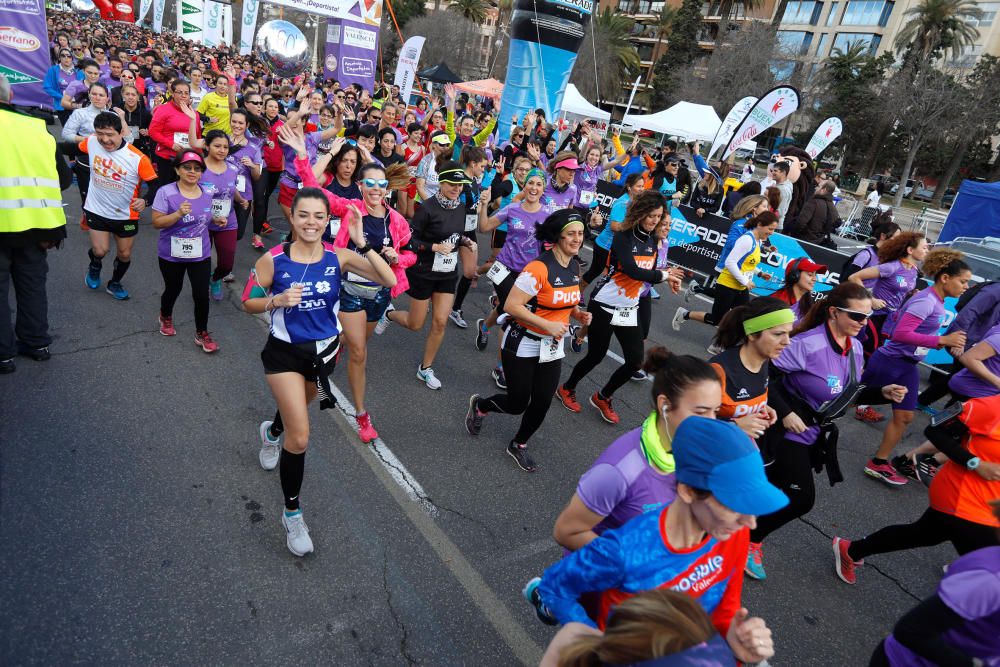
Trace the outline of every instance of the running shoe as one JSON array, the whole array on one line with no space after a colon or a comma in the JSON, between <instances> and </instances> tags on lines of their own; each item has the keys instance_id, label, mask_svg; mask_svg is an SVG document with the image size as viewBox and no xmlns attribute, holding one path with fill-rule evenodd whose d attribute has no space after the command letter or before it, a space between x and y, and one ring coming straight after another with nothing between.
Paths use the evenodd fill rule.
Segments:
<instances>
[{"instance_id":1,"label":"running shoe","mask_svg":"<svg viewBox=\"0 0 1000 667\"><path fill-rule=\"evenodd\" d=\"M526 445L516 443L511 441L506 450L508 454L512 457L520 468L527 472L533 472L537 469L534 462L528 454Z\"/></svg>"},{"instance_id":2,"label":"running shoe","mask_svg":"<svg viewBox=\"0 0 1000 667\"><path fill-rule=\"evenodd\" d=\"M281 445L280 438L270 438L269 430L273 423L269 420L261 423L259 427L259 433L261 444L261 448L259 452L259 463L264 470L272 470L276 468L279 461Z\"/></svg>"},{"instance_id":3,"label":"running shoe","mask_svg":"<svg viewBox=\"0 0 1000 667\"><path fill-rule=\"evenodd\" d=\"M8 374L12 373L16 371L16 364L13 358L8 359L0 359L0 374Z\"/></svg>"},{"instance_id":4,"label":"running shoe","mask_svg":"<svg viewBox=\"0 0 1000 667\"><path fill-rule=\"evenodd\" d=\"M235 278L234 274L230 271L222 280L223 282L228 284L234 282Z\"/></svg>"},{"instance_id":5,"label":"running shoe","mask_svg":"<svg viewBox=\"0 0 1000 667\"><path fill-rule=\"evenodd\" d=\"M613 408L611 398L604 398L600 396L599 392L595 392L589 399L590 404L600 412L603 419L610 424L619 424L620 418Z\"/></svg>"},{"instance_id":6,"label":"running shoe","mask_svg":"<svg viewBox=\"0 0 1000 667\"><path fill-rule=\"evenodd\" d=\"M713 356L720 354L725 351L725 348L713 341L706 349L709 354Z\"/></svg>"},{"instance_id":7,"label":"running shoe","mask_svg":"<svg viewBox=\"0 0 1000 667\"><path fill-rule=\"evenodd\" d=\"M263 251L265 247L262 241L258 236L254 236L251 242L252 248L256 250Z\"/></svg>"},{"instance_id":8,"label":"running shoe","mask_svg":"<svg viewBox=\"0 0 1000 667\"><path fill-rule=\"evenodd\" d=\"M552 626L558 625L558 622L552 615L542 602L537 589L541 581L541 577L535 577L528 582L522 590L522 594L527 601L532 605L538 619L545 624Z\"/></svg>"},{"instance_id":9,"label":"running shoe","mask_svg":"<svg viewBox=\"0 0 1000 667\"><path fill-rule=\"evenodd\" d=\"M927 405L922 404L918 402L916 406L917 410L926 414L933 417L937 415L939 411L936 409Z\"/></svg>"},{"instance_id":10,"label":"running shoe","mask_svg":"<svg viewBox=\"0 0 1000 667\"><path fill-rule=\"evenodd\" d=\"M88 231L91 229L87 221L85 214L81 216L79 225L80 229L84 231Z\"/></svg>"},{"instance_id":11,"label":"running shoe","mask_svg":"<svg viewBox=\"0 0 1000 667\"><path fill-rule=\"evenodd\" d=\"M468 409L465 421L466 428L469 434L474 436L478 436L481 430L482 424L485 414L479 412L477 407L480 396L477 393L470 396Z\"/></svg>"},{"instance_id":12,"label":"running shoe","mask_svg":"<svg viewBox=\"0 0 1000 667\"><path fill-rule=\"evenodd\" d=\"M581 327L577 325L570 325L569 330L570 346L574 353L581 353L583 348L583 340L579 338L579 332L581 331Z\"/></svg>"},{"instance_id":13,"label":"running shoe","mask_svg":"<svg viewBox=\"0 0 1000 667\"><path fill-rule=\"evenodd\" d=\"M485 326L485 319L481 318L476 321L477 332L475 346L478 351L483 351L488 347L489 331Z\"/></svg>"},{"instance_id":14,"label":"running shoe","mask_svg":"<svg viewBox=\"0 0 1000 667\"><path fill-rule=\"evenodd\" d=\"M309 531L300 509L290 514L286 510L282 514L282 524L286 531L286 544L290 552L297 556L301 557L314 550L313 544L309 535Z\"/></svg>"},{"instance_id":15,"label":"running shoe","mask_svg":"<svg viewBox=\"0 0 1000 667\"><path fill-rule=\"evenodd\" d=\"M898 473L915 481L919 481L916 471L915 461L906 455L899 455L891 459L891 463Z\"/></svg>"},{"instance_id":16,"label":"running shoe","mask_svg":"<svg viewBox=\"0 0 1000 667\"><path fill-rule=\"evenodd\" d=\"M689 304L694 295L700 293L700 286L696 280L691 280L688 284L683 293L683 297L685 302Z\"/></svg>"},{"instance_id":17,"label":"running shoe","mask_svg":"<svg viewBox=\"0 0 1000 667\"><path fill-rule=\"evenodd\" d=\"M176 331L172 323L172 317L163 317L162 314L159 318L159 332L165 336L176 336Z\"/></svg>"},{"instance_id":18,"label":"running shoe","mask_svg":"<svg viewBox=\"0 0 1000 667\"><path fill-rule=\"evenodd\" d=\"M870 476L892 486L900 486L904 485L908 482L905 477L901 476L891 463L887 462L883 464L876 464L873 460L869 460L864 468L864 473Z\"/></svg>"},{"instance_id":19,"label":"running shoe","mask_svg":"<svg viewBox=\"0 0 1000 667\"><path fill-rule=\"evenodd\" d=\"M427 387L433 390L439 390L443 384L436 378L433 369L429 367L425 369L418 365L418 369L416 375L417 378L425 383Z\"/></svg>"},{"instance_id":20,"label":"running shoe","mask_svg":"<svg viewBox=\"0 0 1000 667\"><path fill-rule=\"evenodd\" d=\"M369 444L378 438L378 434L372 425L369 413L366 412L362 414L355 415L355 419L358 426L359 437L364 444Z\"/></svg>"},{"instance_id":21,"label":"running shoe","mask_svg":"<svg viewBox=\"0 0 1000 667\"><path fill-rule=\"evenodd\" d=\"M221 301L223 298L223 286L221 280L211 280L210 283L210 295L213 300L217 301Z\"/></svg>"},{"instance_id":22,"label":"running shoe","mask_svg":"<svg viewBox=\"0 0 1000 667\"><path fill-rule=\"evenodd\" d=\"M930 454L920 454L915 457L915 467L916 479L929 487L932 480L938 472L940 467L936 458Z\"/></svg>"},{"instance_id":23,"label":"running shoe","mask_svg":"<svg viewBox=\"0 0 1000 667\"><path fill-rule=\"evenodd\" d=\"M117 300L126 300L129 298L129 294L124 288L120 282L109 281L105 291Z\"/></svg>"},{"instance_id":24,"label":"running shoe","mask_svg":"<svg viewBox=\"0 0 1000 667\"><path fill-rule=\"evenodd\" d=\"M492 294L489 298L490 309L493 310L497 309L499 305L499 300L496 294Z\"/></svg>"},{"instance_id":25,"label":"running shoe","mask_svg":"<svg viewBox=\"0 0 1000 667\"><path fill-rule=\"evenodd\" d=\"M206 353L215 353L219 348L218 344L213 340L208 331L196 332L195 343Z\"/></svg>"},{"instance_id":26,"label":"running shoe","mask_svg":"<svg viewBox=\"0 0 1000 667\"><path fill-rule=\"evenodd\" d=\"M646 380L648 376L646 372L640 369L633 373L630 379L634 381L642 381Z\"/></svg>"},{"instance_id":27,"label":"running shoe","mask_svg":"<svg viewBox=\"0 0 1000 667\"><path fill-rule=\"evenodd\" d=\"M492 371L492 376L497 387L503 390L507 391L507 385L505 375L502 367L495 367Z\"/></svg>"},{"instance_id":28,"label":"running shoe","mask_svg":"<svg viewBox=\"0 0 1000 667\"><path fill-rule=\"evenodd\" d=\"M390 303L386 310L376 324L374 331L376 335L382 335L392 322L389 318L389 313L395 310L394 306Z\"/></svg>"},{"instance_id":29,"label":"running shoe","mask_svg":"<svg viewBox=\"0 0 1000 667\"><path fill-rule=\"evenodd\" d=\"M263 235L267 235L271 234L274 230L270 223L265 221L262 225L261 234Z\"/></svg>"},{"instance_id":30,"label":"running shoe","mask_svg":"<svg viewBox=\"0 0 1000 667\"><path fill-rule=\"evenodd\" d=\"M758 580L762 580L766 579L766 574L762 562L762 544L750 542L749 549L745 569L745 573L752 578Z\"/></svg>"},{"instance_id":31,"label":"running shoe","mask_svg":"<svg viewBox=\"0 0 1000 667\"><path fill-rule=\"evenodd\" d=\"M877 423L883 421L886 417L870 406L863 407L865 408L857 407L855 413L855 418L866 423Z\"/></svg>"},{"instance_id":32,"label":"running shoe","mask_svg":"<svg viewBox=\"0 0 1000 667\"><path fill-rule=\"evenodd\" d=\"M560 386L557 390L556 395L566 409L572 412L577 413L581 412L581 407L577 400L575 390L567 390L564 386Z\"/></svg>"},{"instance_id":33,"label":"running shoe","mask_svg":"<svg viewBox=\"0 0 1000 667\"><path fill-rule=\"evenodd\" d=\"M460 310L451 310L449 315L449 319L457 326L462 329L468 328L468 322L464 319L462 311Z\"/></svg>"},{"instance_id":34,"label":"running shoe","mask_svg":"<svg viewBox=\"0 0 1000 667\"><path fill-rule=\"evenodd\" d=\"M17 352L19 355L28 357L35 361L46 361L51 358L51 354L47 346L32 347L18 341L17 346Z\"/></svg>"},{"instance_id":35,"label":"running shoe","mask_svg":"<svg viewBox=\"0 0 1000 667\"><path fill-rule=\"evenodd\" d=\"M685 321L685 316L689 313L688 309L682 307L678 307L671 321L671 326L674 331L680 331L681 326Z\"/></svg>"},{"instance_id":36,"label":"running shoe","mask_svg":"<svg viewBox=\"0 0 1000 667\"><path fill-rule=\"evenodd\" d=\"M652 287L650 287L650 297L654 300L658 300L661 298L660 295L656 289Z\"/></svg>"},{"instance_id":37,"label":"running shoe","mask_svg":"<svg viewBox=\"0 0 1000 667\"><path fill-rule=\"evenodd\" d=\"M87 287L94 290L98 289L101 283L100 277L101 271L101 267L88 266L88 271L85 279L85 283Z\"/></svg>"},{"instance_id":38,"label":"running shoe","mask_svg":"<svg viewBox=\"0 0 1000 667\"><path fill-rule=\"evenodd\" d=\"M857 564L848 554L848 550L852 542L835 536L832 543L835 560L835 570L839 578L846 583L852 585L856 583L855 568Z\"/></svg>"}]
</instances>

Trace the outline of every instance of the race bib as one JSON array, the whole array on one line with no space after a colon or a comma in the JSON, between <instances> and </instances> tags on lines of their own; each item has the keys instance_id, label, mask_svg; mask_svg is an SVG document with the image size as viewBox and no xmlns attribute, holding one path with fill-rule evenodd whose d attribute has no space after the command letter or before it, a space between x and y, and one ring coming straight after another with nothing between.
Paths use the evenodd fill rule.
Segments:
<instances>
[{"instance_id":1,"label":"race bib","mask_svg":"<svg viewBox=\"0 0 1000 667\"><path fill-rule=\"evenodd\" d=\"M510 274L510 270L500 262L495 261L487 273L487 278L496 285L500 285Z\"/></svg>"},{"instance_id":2,"label":"race bib","mask_svg":"<svg viewBox=\"0 0 1000 667\"><path fill-rule=\"evenodd\" d=\"M455 271L457 269L458 257L458 252L452 252L447 254L436 253L432 267L432 271L444 273Z\"/></svg>"},{"instance_id":3,"label":"race bib","mask_svg":"<svg viewBox=\"0 0 1000 667\"><path fill-rule=\"evenodd\" d=\"M636 305L632 307L615 308L611 320L611 326L632 327L639 325L637 315L638 309Z\"/></svg>"},{"instance_id":4,"label":"race bib","mask_svg":"<svg viewBox=\"0 0 1000 667\"><path fill-rule=\"evenodd\" d=\"M928 355L931 349L927 347L916 347L914 352L915 356L920 357L924 357Z\"/></svg>"},{"instance_id":5,"label":"race bib","mask_svg":"<svg viewBox=\"0 0 1000 667\"><path fill-rule=\"evenodd\" d=\"M227 199L212 199L212 218L228 218L231 211L232 201Z\"/></svg>"},{"instance_id":6,"label":"race bib","mask_svg":"<svg viewBox=\"0 0 1000 667\"><path fill-rule=\"evenodd\" d=\"M243 175L238 175L236 183L237 190L242 193L246 190L246 177Z\"/></svg>"},{"instance_id":7,"label":"race bib","mask_svg":"<svg viewBox=\"0 0 1000 667\"><path fill-rule=\"evenodd\" d=\"M190 148L189 134L184 132L174 132L174 143L181 146L182 148L186 149Z\"/></svg>"},{"instance_id":8,"label":"race bib","mask_svg":"<svg viewBox=\"0 0 1000 667\"><path fill-rule=\"evenodd\" d=\"M476 230L478 223L478 214L466 214L465 219L465 226L464 231L469 232Z\"/></svg>"},{"instance_id":9,"label":"race bib","mask_svg":"<svg viewBox=\"0 0 1000 667\"><path fill-rule=\"evenodd\" d=\"M201 259L202 255L202 237L187 238L177 237L171 237L171 257L179 259Z\"/></svg>"},{"instance_id":10,"label":"race bib","mask_svg":"<svg viewBox=\"0 0 1000 667\"><path fill-rule=\"evenodd\" d=\"M139 126L129 126L130 135L130 142L133 142L139 139Z\"/></svg>"},{"instance_id":11,"label":"race bib","mask_svg":"<svg viewBox=\"0 0 1000 667\"><path fill-rule=\"evenodd\" d=\"M341 225L341 219L338 217L331 217L329 223L329 228L330 236L335 239L339 232Z\"/></svg>"},{"instance_id":12,"label":"race bib","mask_svg":"<svg viewBox=\"0 0 1000 667\"><path fill-rule=\"evenodd\" d=\"M563 347L564 337L545 336L540 340L539 363L545 363L561 359L566 355Z\"/></svg>"},{"instance_id":13,"label":"race bib","mask_svg":"<svg viewBox=\"0 0 1000 667\"><path fill-rule=\"evenodd\" d=\"M580 205L589 207L595 199L596 195L594 191L584 191L580 193Z\"/></svg>"}]
</instances>

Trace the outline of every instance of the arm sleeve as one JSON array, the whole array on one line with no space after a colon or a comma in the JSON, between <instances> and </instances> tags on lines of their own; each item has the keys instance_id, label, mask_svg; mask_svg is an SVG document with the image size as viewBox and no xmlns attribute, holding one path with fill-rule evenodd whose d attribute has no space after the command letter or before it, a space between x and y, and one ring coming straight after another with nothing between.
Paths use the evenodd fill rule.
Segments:
<instances>
[{"instance_id":1,"label":"arm sleeve","mask_svg":"<svg viewBox=\"0 0 1000 667\"><path fill-rule=\"evenodd\" d=\"M157 175L153 166L149 158L145 155L143 155L140 160L138 171L140 178L144 181L149 182L157 179Z\"/></svg>"},{"instance_id":2,"label":"arm sleeve","mask_svg":"<svg viewBox=\"0 0 1000 667\"><path fill-rule=\"evenodd\" d=\"M412 234L410 239L404 248L416 253L423 252L430 252L433 244L427 242L422 239L424 226L428 218L425 208L421 207L414 215L410 223Z\"/></svg>"},{"instance_id":3,"label":"arm sleeve","mask_svg":"<svg viewBox=\"0 0 1000 667\"><path fill-rule=\"evenodd\" d=\"M593 627L597 627L580 603L579 598L583 593L604 591L615 588L624 580L624 557L621 543L618 538L617 530L609 531L580 550L569 555L548 568L544 573L538 590L544 604L560 623L579 622Z\"/></svg>"},{"instance_id":4,"label":"arm sleeve","mask_svg":"<svg viewBox=\"0 0 1000 667\"><path fill-rule=\"evenodd\" d=\"M490 122L474 137L474 142L476 146L483 146L494 129L497 123L497 118L495 115Z\"/></svg>"},{"instance_id":5,"label":"arm sleeve","mask_svg":"<svg viewBox=\"0 0 1000 667\"><path fill-rule=\"evenodd\" d=\"M974 457L962 444L969 431L966 425L958 419L955 419L936 426L928 426L923 433L937 449L942 452L952 461L965 468L968 462Z\"/></svg>"},{"instance_id":6,"label":"arm sleeve","mask_svg":"<svg viewBox=\"0 0 1000 667\"><path fill-rule=\"evenodd\" d=\"M700 154L694 153L693 152L692 156L695 166L700 176L703 177L708 172L709 168L706 162Z\"/></svg>"},{"instance_id":7,"label":"arm sleeve","mask_svg":"<svg viewBox=\"0 0 1000 667\"><path fill-rule=\"evenodd\" d=\"M725 267L733 277L744 286L748 285L750 279L743 275L738 262L739 258L743 256L752 250L754 241L752 234L748 233L743 235L737 240L729 254L725 260Z\"/></svg>"},{"instance_id":8,"label":"arm sleeve","mask_svg":"<svg viewBox=\"0 0 1000 667\"><path fill-rule=\"evenodd\" d=\"M898 642L921 657L943 667L971 667L974 663L970 656L952 646L943 636L946 631L958 627L964 623L965 619L945 603L937 593L919 604L902 617L897 623L892 634Z\"/></svg>"},{"instance_id":9,"label":"arm sleeve","mask_svg":"<svg viewBox=\"0 0 1000 667\"><path fill-rule=\"evenodd\" d=\"M456 138L455 125L455 112L453 108L448 108L446 116L446 125L445 130L452 144L454 144Z\"/></svg>"},{"instance_id":10,"label":"arm sleeve","mask_svg":"<svg viewBox=\"0 0 1000 667\"><path fill-rule=\"evenodd\" d=\"M636 263L629 237L621 233L616 233L613 238L612 245L612 251L616 258L623 273L630 278L654 284L662 282L663 277L662 272L658 270L641 268Z\"/></svg>"},{"instance_id":11,"label":"arm sleeve","mask_svg":"<svg viewBox=\"0 0 1000 667\"><path fill-rule=\"evenodd\" d=\"M890 338L894 341L905 344L926 347L937 347L940 336L929 334L919 334L915 330L924 320L917 315L908 312L903 314L899 322L894 329Z\"/></svg>"}]
</instances>

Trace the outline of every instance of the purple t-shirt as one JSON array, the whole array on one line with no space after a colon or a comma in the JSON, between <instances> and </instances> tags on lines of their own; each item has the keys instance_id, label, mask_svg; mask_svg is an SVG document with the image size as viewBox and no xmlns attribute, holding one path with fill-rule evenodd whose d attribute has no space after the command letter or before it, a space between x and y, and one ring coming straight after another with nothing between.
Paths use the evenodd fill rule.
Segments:
<instances>
[{"instance_id":1,"label":"purple t-shirt","mask_svg":"<svg viewBox=\"0 0 1000 667\"><path fill-rule=\"evenodd\" d=\"M237 224L235 212L236 203L235 198L239 183L239 169L230 163L225 161L225 170L219 174L207 167L203 173L199 184L203 191L211 196L213 212L213 217L224 217L228 220L225 228L220 228L213 223L209 231L223 231L237 228Z\"/></svg>"},{"instance_id":2,"label":"purple t-shirt","mask_svg":"<svg viewBox=\"0 0 1000 667\"><path fill-rule=\"evenodd\" d=\"M513 203L499 210L495 217L507 225L507 236L503 246L496 260L512 271L521 272L527 264L538 257L540 250L538 242L535 238L535 227L546 219L555 210L549 206L543 204L538 212L530 213L523 210L520 203Z\"/></svg>"},{"instance_id":3,"label":"purple t-shirt","mask_svg":"<svg viewBox=\"0 0 1000 667\"><path fill-rule=\"evenodd\" d=\"M1000 666L1000 545L975 550L953 561L938 586L937 595L948 607L966 622L942 634L942 639L952 647L972 657L981 658L987 666ZM933 667L937 664L916 655L890 635L885 642L884 649L892 667Z\"/></svg>"},{"instance_id":4,"label":"purple t-shirt","mask_svg":"<svg viewBox=\"0 0 1000 667\"><path fill-rule=\"evenodd\" d=\"M61 67L57 69L58 75L59 89L65 93L65 92L69 85L78 80L76 76L76 70L72 70L68 72L64 70Z\"/></svg>"},{"instance_id":5,"label":"purple t-shirt","mask_svg":"<svg viewBox=\"0 0 1000 667\"><path fill-rule=\"evenodd\" d=\"M87 98L90 84L83 80L74 80L69 83L63 91L64 95L69 97L73 102L82 103L85 107L87 104Z\"/></svg>"},{"instance_id":6,"label":"purple t-shirt","mask_svg":"<svg viewBox=\"0 0 1000 667\"><path fill-rule=\"evenodd\" d=\"M550 180L545 189L542 196L542 202L550 206L554 210L576 206L579 201L579 189L574 183L570 183L563 192L556 191L551 180Z\"/></svg>"},{"instance_id":7,"label":"purple t-shirt","mask_svg":"<svg viewBox=\"0 0 1000 667\"><path fill-rule=\"evenodd\" d=\"M861 270L878 265L878 260L877 249L874 247L868 247L857 253L852 260L851 265L858 266L860 271ZM876 278L862 281L864 286L868 289L872 289L878 280Z\"/></svg>"},{"instance_id":8,"label":"purple t-shirt","mask_svg":"<svg viewBox=\"0 0 1000 667\"><path fill-rule=\"evenodd\" d=\"M605 531L619 527L635 516L671 503L676 495L676 480L674 474L661 474L649 465L641 445L642 427L632 430L621 436L606 449L583 475L578 484L576 493L586 507L593 512L606 517L592 529L599 535Z\"/></svg>"},{"instance_id":9,"label":"purple t-shirt","mask_svg":"<svg viewBox=\"0 0 1000 667\"><path fill-rule=\"evenodd\" d=\"M794 337L774 363L776 367L785 373L783 383L789 392L805 400L814 410L824 403L839 396L850 383L850 359L855 363L855 379L860 381L863 371L863 353L861 344L855 339L848 338L848 349L843 352L836 350L825 323ZM791 441L809 445L814 444L820 432L819 426L810 426L801 434L787 432L785 437Z\"/></svg>"},{"instance_id":10,"label":"purple t-shirt","mask_svg":"<svg viewBox=\"0 0 1000 667\"><path fill-rule=\"evenodd\" d=\"M890 336L890 340L881 349L886 356L922 360L929 353L929 348L919 347L893 340L891 336L896 324L906 315L912 315L920 319L921 323L916 327L914 333L928 335L937 335L946 315L942 300L937 294L932 287L928 287L911 298L902 309L895 312L886 322L883 328L883 332Z\"/></svg>"},{"instance_id":11,"label":"purple t-shirt","mask_svg":"<svg viewBox=\"0 0 1000 667\"><path fill-rule=\"evenodd\" d=\"M281 176L280 183L294 189L301 187L301 180L294 165L296 157L296 150L282 143L280 144L284 157L285 169ZM321 141L321 132L306 133L304 136L304 142L310 165L315 163L317 158L318 148Z\"/></svg>"},{"instance_id":12,"label":"purple t-shirt","mask_svg":"<svg viewBox=\"0 0 1000 667\"><path fill-rule=\"evenodd\" d=\"M887 263L878 265L879 277L871 288L874 297L883 300L886 305L885 309L875 310L875 314L887 314L898 309L908 293L917 286L918 270L914 267L907 267L901 261L897 260Z\"/></svg>"},{"instance_id":13,"label":"purple t-shirt","mask_svg":"<svg viewBox=\"0 0 1000 667\"><path fill-rule=\"evenodd\" d=\"M263 161L262 152L259 144L255 143L248 135L248 143L244 146L232 146L230 153L226 160L230 164L234 166L242 177L239 190L244 199L253 200L251 169L241 163L242 157L248 157L252 163L260 165Z\"/></svg>"},{"instance_id":14,"label":"purple t-shirt","mask_svg":"<svg viewBox=\"0 0 1000 667\"><path fill-rule=\"evenodd\" d=\"M171 262L196 262L209 258L211 251L209 231L212 214L212 195L202 190L201 196L193 200L188 199L181 194L177 182L162 187L158 190L152 205L153 210L167 214L175 213L186 199L191 203L191 212L172 226L160 230L157 252L159 257Z\"/></svg>"},{"instance_id":15,"label":"purple t-shirt","mask_svg":"<svg viewBox=\"0 0 1000 667\"><path fill-rule=\"evenodd\" d=\"M978 398L992 396L998 393L998 389L975 375L967 369L963 369L950 378L949 387L956 393L973 398ZM983 362L986 369L996 375L1000 376L1000 324L988 330L982 341L994 349L995 354Z\"/></svg>"},{"instance_id":16,"label":"purple t-shirt","mask_svg":"<svg viewBox=\"0 0 1000 667\"><path fill-rule=\"evenodd\" d=\"M592 168L586 165L581 165L581 167L574 172L574 182L577 188L581 193L586 192L595 193L600 176L604 170L599 164Z\"/></svg>"},{"instance_id":17,"label":"purple t-shirt","mask_svg":"<svg viewBox=\"0 0 1000 667\"><path fill-rule=\"evenodd\" d=\"M152 110L158 96L166 96L167 86L167 82L156 82L151 78L147 77L145 80L146 84L147 107Z\"/></svg>"}]
</instances>

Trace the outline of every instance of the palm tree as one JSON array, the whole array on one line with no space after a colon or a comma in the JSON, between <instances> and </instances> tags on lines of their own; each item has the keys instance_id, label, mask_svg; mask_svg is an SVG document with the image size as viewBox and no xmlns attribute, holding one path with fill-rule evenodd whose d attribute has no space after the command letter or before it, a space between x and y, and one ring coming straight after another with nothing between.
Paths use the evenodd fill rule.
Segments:
<instances>
[{"instance_id":1,"label":"palm tree","mask_svg":"<svg viewBox=\"0 0 1000 667\"><path fill-rule=\"evenodd\" d=\"M973 44L980 35L978 29L968 23L968 20L981 18L983 13L974 0L922 0L919 4L904 12L904 17L908 19L896 38L894 46L897 50L906 52L906 59L919 66L932 60L945 52L950 51L954 58L960 56L963 48Z\"/></svg>"},{"instance_id":2,"label":"palm tree","mask_svg":"<svg viewBox=\"0 0 1000 667\"><path fill-rule=\"evenodd\" d=\"M763 4L763 0L721 0L719 9L720 19L715 41L716 48L721 44L725 36L729 31L729 22L733 14L737 4L742 4L745 11L751 11L756 9Z\"/></svg>"},{"instance_id":3,"label":"palm tree","mask_svg":"<svg viewBox=\"0 0 1000 667\"><path fill-rule=\"evenodd\" d=\"M584 97L599 100L606 95L614 99L622 83L631 79L640 68L640 59L635 47L630 40L634 20L616 12L606 7L602 12L594 14L588 28L588 33L580 47L577 60L573 69L572 81ZM595 78L595 61L597 77Z\"/></svg>"},{"instance_id":4,"label":"palm tree","mask_svg":"<svg viewBox=\"0 0 1000 667\"><path fill-rule=\"evenodd\" d=\"M490 6L488 0L450 0L449 9L457 12L477 25L484 23L487 17Z\"/></svg>"}]
</instances>

